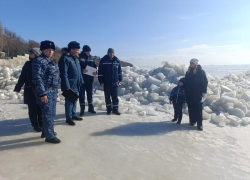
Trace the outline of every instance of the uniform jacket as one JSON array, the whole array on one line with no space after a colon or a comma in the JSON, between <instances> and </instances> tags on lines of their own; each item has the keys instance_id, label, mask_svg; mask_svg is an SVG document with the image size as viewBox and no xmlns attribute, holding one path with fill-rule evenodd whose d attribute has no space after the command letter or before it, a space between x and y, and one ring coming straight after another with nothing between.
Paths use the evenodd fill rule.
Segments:
<instances>
[{"instance_id":1,"label":"uniform jacket","mask_svg":"<svg viewBox=\"0 0 250 180\"><path fill-rule=\"evenodd\" d=\"M24 84L25 84L24 89L24 102L25 104L29 104L35 102L36 100L34 92L34 86L32 82L32 61L34 60L30 60L25 63L23 67L17 83L14 89L15 92L20 92L21 89Z\"/></svg>"},{"instance_id":2,"label":"uniform jacket","mask_svg":"<svg viewBox=\"0 0 250 180\"><path fill-rule=\"evenodd\" d=\"M205 71L204 71L200 65L197 66L196 74L193 73L194 68L191 68L190 72L187 72L185 76L186 84L185 83L186 93L186 100L188 104L199 104L201 101L202 97L202 93L207 93L207 88L208 82Z\"/></svg>"},{"instance_id":3,"label":"uniform jacket","mask_svg":"<svg viewBox=\"0 0 250 180\"><path fill-rule=\"evenodd\" d=\"M99 65L98 74L98 79L100 83L115 84L122 81L122 73L120 61L115 55L111 61L108 55L105 55L101 60Z\"/></svg>"},{"instance_id":4,"label":"uniform jacket","mask_svg":"<svg viewBox=\"0 0 250 180\"><path fill-rule=\"evenodd\" d=\"M97 65L96 65L94 60L92 56L90 56L92 55L88 56L84 53L82 52L79 57L81 68L81 73L82 71L82 70L86 68L86 66L91 66L89 67L97 68ZM83 78L84 82L84 84L93 84L94 80L94 76L90 76L82 73Z\"/></svg>"},{"instance_id":5,"label":"uniform jacket","mask_svg":"<svg viewBox=\"0 0 250 180\"><path fill-rule=\"evenodd\" d=\"M72 55L62 55L59 61L59 65L61 81L61 90L64 91L68 89L66 88L69 88L76 93L79 93L81 84L85 83L84 82L82 76L81 70L80 63L77 57L73 57Z\"/></svg>"},{"instance_id":6,"label":"uniform jacket","mask_svg":"<svg viewBox=\"0 0 250 180\"><path fill-rule=\"evenodd\" d=\"M32 67L32 81L34 85L37 95L41 97L46 95L48 94L48 90L53 89L57 89L57 88L60 83L60 75L58 66L54 62L54 61L43 54L40 55L40 56L33 60Z\"/></svg>"},{"instance_id":7,"label":"uniform jacket","mask_svg":"<svg viewBox=\"0 0 250 180\"><path fill-rule=\"evenodd\" d=\"M176 104L181 104L186 103L186 97L185 88L183 86L179 86L179 85L177 86L172 90L170 95L169 100Z\"/></svg>"}]
</instances>

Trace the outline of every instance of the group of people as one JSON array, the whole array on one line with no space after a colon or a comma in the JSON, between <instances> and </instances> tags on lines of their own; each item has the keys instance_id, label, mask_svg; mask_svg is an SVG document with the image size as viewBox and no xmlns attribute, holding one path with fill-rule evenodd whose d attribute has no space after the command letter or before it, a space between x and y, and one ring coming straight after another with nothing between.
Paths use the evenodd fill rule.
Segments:
<instances>
[{"instance_id":1,"label":"group of people","mask_svg":"<svg viewBox=\"0 0 250 180\"><path fill-rule=\"evenodd\" d=\"M198 130L202 131L203 129L202 120L202 105L206 98L208 81L205 72L199 64L199 60L197 59L191 59L190 61L190 65L187 72L186 73L185 77L180 79L177 86L172 90L169 99L171 104L172 103L173 103L174 111L174 117L173 122L177 121L177 124L180 124L182 119L182 108L186 108L186 104L188 105L189 121L191 126L194 126L197 122L197 126Z\"/></svg>"},{"instance_id":2,"label":"group of people","mask_svg":"<svg viewBox=\"0 0 250 180\"><path fill-rule=\"evenodd\" d=\"M98 75L100 86L104 88L105 99L107 114L112 114L120 115L118 108L118 88L122 83L122 72L120 60L114 54L114 49L109 48L106 55L102 58L99 64L98 71L96 63L90 53L91 49L88 45L84 45L79 55L80 45L77 41L70 42L67 48L63 48L64 51L57 65L52 59L55 49L55 43L47 40L40 43L40 48L32 48L29 53L29 60L24 65L20 76L18 82L15 87L14 91L19 93L24 83L24 103L28 105L29 116L32 125L36 131L41 132L42 130L41 138L46 138L44 142L55 143L62 142L56 136L57 134L54 130L54 121L56 113L56 104L58 95L58 87L60 83L63 94L69 92L79 97L80 107L80 115L78 116L76 111L77 101L65 96L65 109L66 123L74 127L75 123L74 120L81 121L85 111L85 90L87 94L88 108L88 112L92 113L96 113L92 103L92 99L94 76ZM184 78L180 79L178 86L173 89L170 96L170 102L173 103L175 115L173 120L180 124L182 119L182 109L187 101L190 120L190 125L194 126L197 123L198 130L203 130L202 123L202 104L206 98L207 84L208 82L204 71L199 64L197 59L191 59L189 68ZM88 72L89 67L96 69L91 75Z\"/></svg>"},{"instance_id":3,"label":"group of people","mask_svg":"<svg viewBox=\"0 0 250 180\"><path fill-rule=\"evenodd\" d=\"M40 43L40 48L32 48L29 53L29 60L24 65L20 76L14 90L14 91L19 93L24 83L24 103L28 105L29 116L32 125L36 131L41 132L42 130L41 138L46 138L44 142L54 143L54 144L62 142L56 136L57 134L54 130L54 121L56 113L56 104L58 95L58 87L60 83L62 92L70 92L79 97L80 107L80 116L78 116L76 111L77 99L72 101L72 98L65 96L65 109L66 123L74 127L75 123L74 120L81 121L85 111L85 90L87 94L88 108L88 112L92 113L96 113L92 103L92 97L94 76L98 75L98 79L101 85L104 89L105 99L108 116L112 113L116 115L120 115L118 108L118 86L122 84L122 73L120 60L114 55L114 49L109 48L107 54L100 60L98 71L97 70L97 66L92 56L90 55L91 49L88 45L83 46L81 53L79 55L80 45L77 41L73 41L68 44L68 47L63 49L65 51L62 55L57 65L52 58L55 50L55 43L47 40ZM89 68L96 68L96 71L91 74L87 73Z\"/></svg>"}]
</instances>

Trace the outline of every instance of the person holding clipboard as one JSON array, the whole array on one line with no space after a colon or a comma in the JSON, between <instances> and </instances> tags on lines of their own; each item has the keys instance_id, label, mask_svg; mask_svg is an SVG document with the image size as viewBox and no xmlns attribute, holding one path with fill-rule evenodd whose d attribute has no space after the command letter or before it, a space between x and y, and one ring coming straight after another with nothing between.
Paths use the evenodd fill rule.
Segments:
<instances>
[{"instance_id":1,"label":"person holding clipboard","mask_svg":"<svg viewBox=\"0 0 250 180\"><path fill-rule=\"evenodd\" d=\"M85 108L85 90L87 94L88 106L88 112L93 113L97 113L94 111L94 107L92 103L93 88L94 78L97 74L97 66L92 56L90 55L91 49L88 45L84 45L82 51L79 56L80 63L82 72L83 80L84 78L84 83L81 87L80 90L79 99L81 110L80 109L80 114L81 118L84 114ZM94 72L90 72L91 69Z\"/></svg>"}]
</instances>

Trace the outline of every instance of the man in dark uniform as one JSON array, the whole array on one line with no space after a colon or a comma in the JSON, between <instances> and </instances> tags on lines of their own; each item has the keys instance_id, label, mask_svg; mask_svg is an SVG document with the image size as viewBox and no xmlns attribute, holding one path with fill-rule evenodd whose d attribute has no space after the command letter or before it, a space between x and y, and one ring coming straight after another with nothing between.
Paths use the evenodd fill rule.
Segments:
<instances>
[{"instance_id":1,"label":"man in dark uniform","mask_svg":"<svg viewBox=\"0 0 250 180\"><path fill-rule=\"evenodd\" d=\"M38 57L41 53L40 49L38 48L31 48L29 52L29 60L28 62L27 60L22 69L21 74L19 77L18 83L16 85L14 91L19 93L23 85L24 84L25 84L24 91L24 103L28 105L28 112L31 123L31 124L34 128L35 131L40 132L42 131L43 122L42 121L42 113L40 108L38 104L37 105L36 97L34 91L34 86L32 82L32 63L34 59Z\"/></svg>"},{"instance_id":2,"label":"man in dark uniform","mask_svg":"<svg viewBox=\"0 0 250 180\"><path fill-rule=\"evenodd\" d=\"M68 44L68 49L69 55L62 55L62 56L59 61L59 65L61 80L61 89L63 92L69 90L71 90L78 95L79 95L80 87L83 83L84 82L82 77L80 63L78 59L80 45L77 41L73 41ZM76 123L72 120L82 120L82 118L77 116L76 109L76 105L77 101L73 102L72 102L66 98L65 99L65 105L66 123L73 126Z\"/></svg>"},{"instance_id":3,"label":"man in dark uniform","mask_svg":"<svg viewBox=\"0 0 250 180\"><path fill-rule=\"evenodd\" d=\"M54 53L55 49L55 44L51 41L42 41L40 47L42 53L40 56L33 60L32 67L32 82L33 82L38 103L42 111L43 127L42 137L46 136L45 142L54 143L60 143L61 141L56 137L54 131L54 122L56 111L56 105L58 94L58 86L60 83L60 77L58 65L53 61L52 57Z\"/></svg>"},{"instance_id":4,"label":"man in dark uniform","mask_svg":"<svg viewBox=\"0 0 250 180\"><path fill-rule=\"evenodd\" d=\"M92 102L92 96L93 88L94 76L98 75L97 74L97 72L93 72L93 76L91 76L84 73L87 73L86 67L89 66L93 68L97 68L96 64L93 58L90 54L91 49L88 45L84 45L83 48L82 52L80 54L79 58L82 71L83 79L84 79L84 83L82 86L81 85L79 98L81 110L80 112L80 116L82 116L84 115L85 105L85 91L87 92L88 108L88 112L95 113L94 108Z\"/></svg>"},{"instance_id":5,"label":"man in dark uniform","mask_svg":"<svg viewBox=\"0 0 250 180\"><path fill-rule=\"evenodd\" d=\"M106 102L107 114L110 115L112 110L114 114L119 115L121 114L118 110L118 102L119 104L118 95L118 86L122 84L122 73L120 61L115 55L114 57L114 49L110 48L109 47L107 54L101 60L99 65L98 74L98 79L100 83L101 86L104 87L105 101ZM112 102L110 98L110 96L112 98Z\"/></svg>"}]
</instances>

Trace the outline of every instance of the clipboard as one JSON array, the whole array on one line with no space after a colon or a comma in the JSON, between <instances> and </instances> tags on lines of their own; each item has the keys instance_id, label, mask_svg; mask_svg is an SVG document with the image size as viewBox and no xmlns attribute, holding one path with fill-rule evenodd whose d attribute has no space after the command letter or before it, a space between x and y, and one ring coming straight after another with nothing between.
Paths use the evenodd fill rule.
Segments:
<instances>
[{"instance_id":1,"label":"clipboard","mask_svg":"<svg viewBox=\"0 0 250 180\"><path fill-rule=\"evenodd\" d=\"M62 94L66 99L73 103L76 102L79 97L77 94L70 89L69 90L65 90Z\"/></svg>"},{"instance_id":2,"label":"clipboard","mask_svg":"<svg viewBox=\"0 0 250 180\"><path fill-rule=\"evenodd\" d=\"M87 70L87 73L84 73L85 75L94 76L93 73L94 72L98 71L97 70L97 69L87 65L85 69Z\"/></svg>"}]
</instances>

